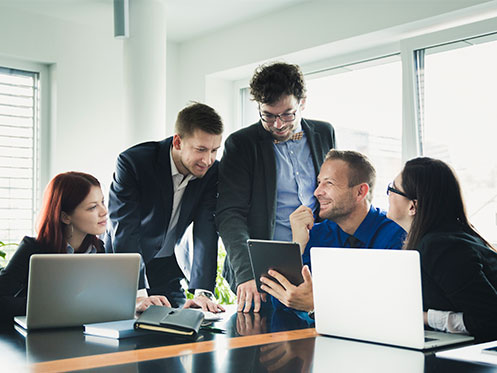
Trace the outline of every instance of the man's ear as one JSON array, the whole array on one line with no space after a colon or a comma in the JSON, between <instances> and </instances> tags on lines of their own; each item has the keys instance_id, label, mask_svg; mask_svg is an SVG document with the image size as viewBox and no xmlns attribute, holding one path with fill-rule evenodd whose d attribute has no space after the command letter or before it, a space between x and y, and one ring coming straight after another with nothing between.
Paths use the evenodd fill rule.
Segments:
<instances>
[{"instance_id":1,"label":"man's ear","mask_svg":"<svg viewBox=\"0 0 497 373\"><path fill-rule=\"evenodd\" d=\"M409 206L408 214L411 216L414 216L416 214L417 208L417 200L411 200Z\"/></svg>"},{"instance_id":2,"label":"man's ear","mask_svg":"<svg viewBox=\"0 0 497 373\"><path fill-rule=\"evenodd\" d=\"M305 108L306 104L306 97L303 97L300 101L300 108L302 112Z\"/></svg>"},{"instance_id":3,"label":"man's ear","mask_svg":"<svg viewBox=\"0 0 497 373\"><path fill-rule=\"evenodd\" d=\"M62 211L61 214L61 220L64 224L68 224L67 225L71 223L71 220L69 216L66 212Z\"/></svg>"},{"instance_id":4,"label":"man's ear","mask_svg":"<svg viewBox=\"0 0 497 373\"><path fill-rule=\"evenodd\" d=\"M369 186L367 183L364 183L360 184L358 189L357 196L358 200L360 201L367 197L369 190Z\"/></svg>"},{"instance_id":5,"label":"man's ear","mask_svg":"<svg viewBox=\"0 0 497 373\"><path fill-rule=\"evenodd\" d=\"M182 143L181 138L178 134L174 134L172 144L175 150L181 150L181 145Z\"/></svg>"}]
</instances>

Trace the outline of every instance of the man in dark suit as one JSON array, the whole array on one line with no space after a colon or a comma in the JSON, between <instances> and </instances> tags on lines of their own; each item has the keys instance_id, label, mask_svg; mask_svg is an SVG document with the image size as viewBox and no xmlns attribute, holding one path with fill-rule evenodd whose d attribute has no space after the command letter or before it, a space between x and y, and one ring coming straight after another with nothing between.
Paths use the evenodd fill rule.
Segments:
<instances>
[{"instance_id":1,"label":"man in dark suit","mask_svg":"<svg viewBox=\"0 0 497 373\"><path fill-rule=\"evenodd\" d=\"M107 236L106 250L118 253L137 252L141 254L143 262L140 274L139 289L147 289L149 295L166 295L174 308L185 304L185 295L179 281L185 277L189 280L189 291L195 290L194 300L186 302L185 307L194 306L215 312L223 309L215 303L213 295L217 266L217 248L218 236L214 222L214 215L217 193L218 169L216 154L221 144L223 127L221 117L210 107L200 103L193 103L182 110L178 115L174 135L159 142L147 142L133 146L119 155L109 194L109 213L112 228ZM193 256L189 251L185 230L193 222Z\"/></svg>"},{"instance_id":2,"label":"man in dark suit","mask_svg":"<svg viewBox=\"0 0 497 373\"><path fill-rule=\"evenodd\" d=\"M304 78L299 66L282 63L274 63L258 67L250 83L251 94L259 107L260 121L234 133L226 140L224 154L219 167L219 194L216 216L217 226L228 254L223 273L237 295L238 309L248 313L254 304L254 311L258 312L265 297L257 292L250 264L246 240L250 238L257 239L269 239L290 241L292 237L289 216L299 205L307 205L316 215L319 207L313 193L316 186L316 177L326 154L335 144L334 128L327 122L303 119L302 114L306 101Z\"/></svg>"}]
</instances>

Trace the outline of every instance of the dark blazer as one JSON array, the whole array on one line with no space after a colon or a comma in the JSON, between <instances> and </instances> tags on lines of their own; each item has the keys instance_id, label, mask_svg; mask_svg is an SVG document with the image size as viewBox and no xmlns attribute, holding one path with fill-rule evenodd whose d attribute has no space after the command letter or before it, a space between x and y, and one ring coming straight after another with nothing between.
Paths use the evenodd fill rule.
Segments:
<instances>
[{"instance_id":1,"label":"dark blazer","mask_svg":"<svg viewBox=\"0 0 497 373\"><path fill-rule=\"evenodd\" d=\"M109 214L111 222L111 229L106 238L105 248L109 252L113 251L119 253L136 252L141 254L145 264L151 261L165 244L167 230L172 211L173 197L173 187L170 163L170 152L172 137L159 142L146 142L132 147L119 155L109 194ZM194 255L190 283L190 289L200 288L214 291L217 263L217 245L218 237L214 222L217 191L218 162L216 161L203 178L190 181L183 195L179 219L177 224L175 241L179 242L187 227L193 222ZM143 288L145 284L142 267L139 287ZM166 279L169 274L164 274Z\"/></svg>"},{"instance_id":2,"label":"dark blazer","mask_svg":"<svg viewBox=\"0 0 497 373\"><path fill-rule=\"evenodd\" d=\"M29 263L31 255L35 254L54 253L54 251L44 247L33 238L25 236L16 251L6 267L0 271L0 322L12 321L12 316L22 315L26 315L26 302L28 281L29 269Z\"/></svg>"},{"instance_id":3,"label":"dark blazer","mask_svg":"<svg viewBox=\"0 0 497 373\"><path fill-rule=\"evenodd\" d=\"M223 275L229 282L233 291L236 292L236 286L253 278L246 241L250 238L255 239L272 239L274 233L277 189L276 182L276 161L272 136L263 127L260 121L236 132L229 136L225 143L224 153L219 168L219 196L217 205L216 220L217 226L228 254L223 271ZM328 151L335 146L334 128L328 123L319 121L302 119L302 128L305 133L310 149L316 174L318 174L322 163Z\"/></svg>"},{"instance_id":4,"label":"dark blazer","mask_svg":"<svg viewBox=\"0 0 497 373\"><path fill-rule=\"evenodd\" d=\"M54 249L43 245L34 238L25 236L6 267L0 271L0 322L12 321L12 316L26 315L26 306L30 259L33 254L52 254L57 253ZM103 242L99 240L95 245L98 253L104 252Z\"/></svg>"},{"instance_id":5,"label":"dark blazer","mask_svg":"<svg viewBox=\"0 0 497 373\"><path fill-rule=\"evenodd\" d=\"M486 340L493 340L497 338L497 253L486 246L478 237L461 231L459 227L448 227L428 234L424 236L417 249L420 253L421 259L423 298L423 304L425 311L431 309L445 311L463 312L464 324L469 333L481 341Z\"/></svg>"}]
</instances>

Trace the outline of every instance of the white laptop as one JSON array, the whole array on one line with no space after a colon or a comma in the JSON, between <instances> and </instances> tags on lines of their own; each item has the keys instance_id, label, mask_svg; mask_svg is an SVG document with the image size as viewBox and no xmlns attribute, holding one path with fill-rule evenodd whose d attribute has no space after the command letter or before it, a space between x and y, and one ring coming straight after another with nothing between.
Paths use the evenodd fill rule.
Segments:
<instances>
[{"instance_id":1,"label":"white laptop","mask_svg":"<svg viewBox=\"0 0 497 373\"><path fill-rule=\"evenodd\" d=\"M328 335L399 346L421 350L474 340L471 336L428 331L424 331L422 296L419 252L415 251L395 250L324 248L311 248L311 257L316 328L318 333Z\"/></svg>"},{"instance_id":2,"label":"white laptop","mask_svg":"<svg viewBox=\"0 0 497 373\"><path fill-rule=\"evenodd\" d=\"M89 323L129 319L134 318L140 259L140 254L37 254L30 257L30 265L27 298L27 311L26 316L18 316L13 320L26 329L33 329L78 326Z\"/></svg>"}]
</instances>

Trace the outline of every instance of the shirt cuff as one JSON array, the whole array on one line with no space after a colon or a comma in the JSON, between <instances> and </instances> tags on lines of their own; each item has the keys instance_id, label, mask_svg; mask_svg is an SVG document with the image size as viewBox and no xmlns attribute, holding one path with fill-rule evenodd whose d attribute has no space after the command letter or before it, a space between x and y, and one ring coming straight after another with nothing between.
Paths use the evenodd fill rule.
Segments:
<instances>
[{"instance_id":1,"label":"shirt cuff","mask_svg":"<svg viewBox=\"0 0 497 373\"><path fill-rule=\"evenodd\" d=\"M212 299L214 299L215 298L212 292L208 290L202 289L195 289L194 296L195 297L199 296L202 292L207 293L209 293L210 294Z\"/></svg>"},{"instance_id":2,"label":"shirt cuff","mask_svg":"<svg viewBox=\"0 0 497 373\"><path fill-rule=\"evenodd\" d=\"M143 288L144 289L139 289L137 292L137 298L140 297L148 297L148 294L147 289Z\"/></svg>"},{"instance_id":3,"label":"shirt cuff","mask_svg":"<svg viewBox=\"0 0 497 373\"><path fill-rule=\"evenodd\" d=\"M434 329L439 330L446 332L452 333L469 334L464 324L462 312L442 311L430 309L428 311L428 325Z\"/></svg>"}]
</instances>

